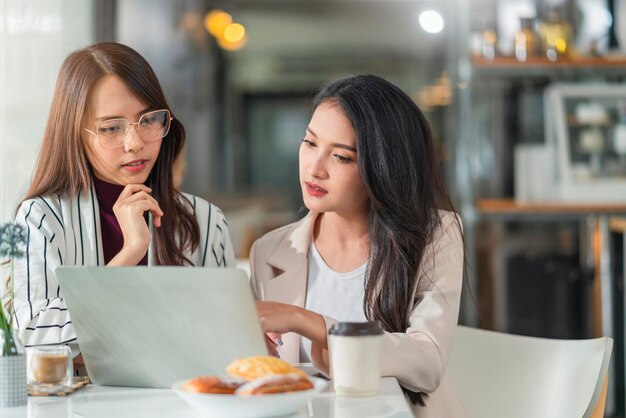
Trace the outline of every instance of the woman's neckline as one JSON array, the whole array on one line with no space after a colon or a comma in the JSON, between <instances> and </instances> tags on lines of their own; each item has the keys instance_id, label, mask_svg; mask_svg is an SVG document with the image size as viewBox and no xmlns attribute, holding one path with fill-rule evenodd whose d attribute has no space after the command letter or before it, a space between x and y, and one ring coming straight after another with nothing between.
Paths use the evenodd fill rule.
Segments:
<instances>
[{"instance_id":1,"label":"woman's neckline","mask_svg":"<svg viewBox=\"0 0 626 418\"><path fill-rule=\"evenodd\" d=\"M116 202L119 197L125 186L117 184L110 183L93 176L93 183L101 210L103 210L108 213L113 213L113 206Z\"/></svg>"}]
</instances>

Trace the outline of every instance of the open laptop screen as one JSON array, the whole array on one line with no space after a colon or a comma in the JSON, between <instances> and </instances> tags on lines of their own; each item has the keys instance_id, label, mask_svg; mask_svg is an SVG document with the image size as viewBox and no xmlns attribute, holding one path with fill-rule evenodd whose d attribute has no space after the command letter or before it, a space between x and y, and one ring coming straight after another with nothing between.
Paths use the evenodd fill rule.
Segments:
<instances>
[{"instance_id":1,"label":"open laptop screen","mask_svg":"<svg viewBox=\"0 0 626 418\"><path fill-rule=\"evenodd\" d=\"M56 271L89 376L94 383L102 385L169 388L174 382L203 374L223 374L227 364L236 358L257 355L268 355L257 314L253 296L246 274L240 269L179 267L59 267Z\"/></svg>"}]
</instances>

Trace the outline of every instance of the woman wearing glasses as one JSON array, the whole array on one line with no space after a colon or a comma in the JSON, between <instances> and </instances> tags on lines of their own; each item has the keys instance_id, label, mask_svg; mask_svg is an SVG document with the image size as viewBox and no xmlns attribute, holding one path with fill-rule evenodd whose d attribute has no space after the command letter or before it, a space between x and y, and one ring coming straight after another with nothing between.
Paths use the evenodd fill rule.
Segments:
<instances>
[{"instance_id":1,"label":"woman wearing glasses","mask_svg":"<svg viewBox=\"0 0 626 418\"><path fill-rule=\"evenodd\" d=\"M254 243L250 257L253 285L260 300L257 305L261 324L276 346L270 345L283 359L294 362L312 362L319 370L329 373L328 330L337 321L357 322L379 320L385 331L382 347L382 375L396 377L415 408L417 416L448 417L461 415L452 411L457 404L444 376L457 323L464 268L464 251L461 225L449 197L427 120L412 100L396 86L377 76L364 75L341 79L325 87L314 99L314 111L301 143L299 157L300 181L304 203L310 212L300 221L269 233Z\"/></svg>"},{"instance_id":2,"label":"woman wearing glasses","mask_svg":"<svg viewBox=\"0 0 626 418\"><path fill-rule=\"evenodd\" d=\"M172 166L183 149L185 134L182 124L172 115L155 74L144 58L131 48L115 43L101 43L73 52L61 67L35 171L27 193L17 212L16 221L27 228L28 243L25 257L16 263L14 284L16 321L22 341L27 345L72 343L76 338L55 274L56 267L63 265L93 266L178 265L211 266L235 266L235 258L223 213L215 206L202 199L176 191L173 182Z\"/></svg>"}]
</instances>

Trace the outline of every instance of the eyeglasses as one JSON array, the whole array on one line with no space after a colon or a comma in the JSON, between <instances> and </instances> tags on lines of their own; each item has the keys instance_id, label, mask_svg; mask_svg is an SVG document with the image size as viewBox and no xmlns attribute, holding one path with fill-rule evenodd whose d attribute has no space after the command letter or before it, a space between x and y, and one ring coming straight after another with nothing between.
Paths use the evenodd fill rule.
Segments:
<instances>
[{"instance_id":1,"label":"eyeglasses","mask_svg":"<svg viewBox=\"0 0 626 418\"><path fill-rule=\"evenodd\" d=\"M169 110L165 109L161 109L145 113L140 117L138 122L130 123L126 118L117 118L98 121L95 132L85 128L86 131L96 136L101 146L108 149L120 147L124 145L126 136L133 125L143 142L151 142L159 140L165 137L169 131L173 118Z\"/></svg>"}]
</instances>

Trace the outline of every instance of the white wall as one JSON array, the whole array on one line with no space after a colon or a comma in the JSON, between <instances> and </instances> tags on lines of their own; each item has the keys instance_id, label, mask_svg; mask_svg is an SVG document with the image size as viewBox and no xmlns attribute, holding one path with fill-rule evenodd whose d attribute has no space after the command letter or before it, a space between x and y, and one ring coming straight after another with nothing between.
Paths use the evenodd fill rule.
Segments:
<instances>
[{"instance_id":1,"label":"white wall","mask_svg":"<svg viewBox=\"0 0 626 418\"><path fill-rule=\"evenodd\" d=\"M59 67L67 54L73 50L93 42L93 0L0 0L0 223L13 218L13 212L28 187L44 128Z\"/></svg>"}]
</instances>

